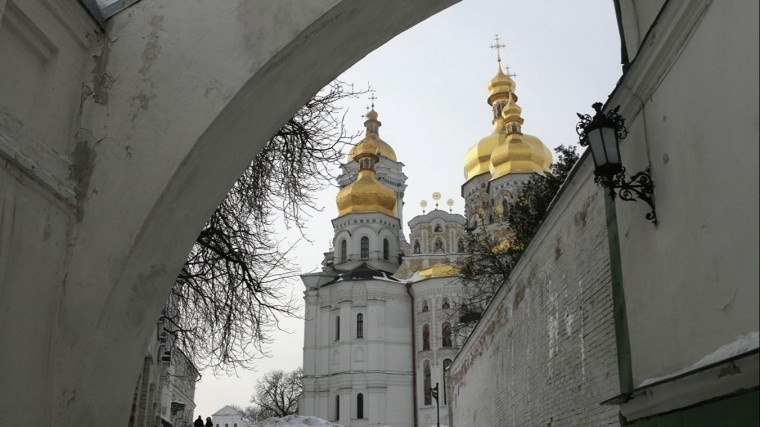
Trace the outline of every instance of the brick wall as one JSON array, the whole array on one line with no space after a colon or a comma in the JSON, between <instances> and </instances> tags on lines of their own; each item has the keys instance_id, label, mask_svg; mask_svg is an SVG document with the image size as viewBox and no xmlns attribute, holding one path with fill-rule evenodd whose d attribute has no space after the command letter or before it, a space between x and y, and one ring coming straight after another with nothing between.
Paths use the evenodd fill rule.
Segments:
<instances>
[{"instance_id":1,"label":"brick wall","mask_svg":"<svg viewBox=\"0 0 760 427\"><path fill-rule=\"evenodd\" d=\"M450 414L452 426L597 426L618 424L617 407L599 405L603 401L619 393L607 239L603 193L592 181L590 158L585 158L566 184L533 241L506 284L497 295L450 368Z\"/></svg>"}]
</instances>

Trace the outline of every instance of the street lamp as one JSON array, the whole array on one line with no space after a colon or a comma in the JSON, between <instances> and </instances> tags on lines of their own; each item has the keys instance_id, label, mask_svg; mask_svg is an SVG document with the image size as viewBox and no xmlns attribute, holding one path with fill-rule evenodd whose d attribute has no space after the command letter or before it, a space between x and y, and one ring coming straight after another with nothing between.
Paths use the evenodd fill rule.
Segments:
<instances>
[{"instance_id":1,"label":"street lamp","mask_svg":"<svg viewBox=\"0 0 760 427\"><path fill-rule=\"evenodd\" d=\"M620 157L619 140L625 138L628 132L624 125L624 118L618 114L618 106L606 113L602 112L603 103L594 103L592 106L596 112L593 118L589 115L577 114L581 121L576 125L580 146L590 146L595 168L595 182L609 189L609 194L614 199L617 195L621 200L631 201L642 200L650 206L651 210L645 217L657 225L657 219L653 197L654 191L654 185L650 174L651 170L648 166L644 171L639 172L628 178Z\"/></svg>"}]
</instances>

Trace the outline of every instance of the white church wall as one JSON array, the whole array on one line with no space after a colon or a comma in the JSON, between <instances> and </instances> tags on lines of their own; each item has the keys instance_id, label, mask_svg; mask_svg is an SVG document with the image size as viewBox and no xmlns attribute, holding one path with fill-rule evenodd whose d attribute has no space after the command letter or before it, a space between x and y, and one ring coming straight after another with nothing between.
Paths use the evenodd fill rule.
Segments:
<instances>
[{"instance_id":1,"label":"white church wall","mask_svg":"<svg viewBox=\"0 0 760 427\"><path fill-rule=\"evenodd\" d=\"M307 290L307 301L312 307L321 305L315 316L306 318L306 330L316 333L316 349L304 348L304 366L310 366L304 372L304 413L354 426L370 425L370 422L391 425L412 425L412 357L410 322L411 324L410 301L404 284L383 279L369 280L341 280L314 290ZM363 393L365 400L364 419L357 419L356 393ZM362 337L358 337L357 314L363 315ZM340 395L340 419L337 419L335 398ZM340 316L340 338L336 339L336 316ZM309 299L310 292L316 292L316 298Z\"/></svg>"},{"instance_id":2,"label":"white church wall","mask_svg":"<svg viewBox=\"0 0 760 427\"><path fill-rule=\"evenodd\" d=\"M611 284L603 194L593 181L591 158L587 155L572 176L531 243L513 271L510 279L497 294L452 364L448 386L449 409L452 426L593 425L614 425L618 422L617 408L598 404L619 392L617 371L614 322L612 317Z\"/></svg>"},{"instance_id":3,"label":"white church wall","mask_svg":"<svg viewBox=\"0 0 760 427\"><path fill-rule=\"evenodd\" d=\"M655 226L644 219L645 207L640 203L617 202L617 212L632 358L634 384L684 368L739 336L758 329L758 201L758 137L758 2L687 1L668 4L652 31L656 33L642 49L624 81L611 100L612 105L620 104L631 133L621 144L623 162L632 173L651 165L659 224ZM660 58L664 53L672 55L666 61Z\"/></svg>"}]
</instances>

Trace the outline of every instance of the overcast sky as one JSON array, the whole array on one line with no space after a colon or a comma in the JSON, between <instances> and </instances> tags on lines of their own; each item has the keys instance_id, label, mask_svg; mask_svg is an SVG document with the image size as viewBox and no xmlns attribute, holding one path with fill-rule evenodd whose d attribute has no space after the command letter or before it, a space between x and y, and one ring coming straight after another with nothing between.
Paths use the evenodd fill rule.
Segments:
<instances>
[{"instance_id":1,"label":"overcast sky","mask_svg":"<svg viewBox=\"0 0 760 427\"><path fill-rule=\"evenodd\" d=\"M496 52L490 48L497 33L506 48L501 51L502 63L515 73L516 89L524 119L523 132L537 136L550 148L560 145L577 145L575 112L590 113L593 101L605 102L621 74L619 38L612 0L464 0L398 36L366 57L342 75L339 79L365 88L369 82L376 93L375 108L382 123L380 137L392 146L408 177L404 213L404 222L421 213L420 200L428 200L428 210L433 207L431 194L437 191L442 194L442 209L446 199L454 199L454 212L463 214L463 199L459 196L463 180L463 158L468 149L492 131L486 86L497 70ZM248 405L256 379L272 369L293 370L302 364L303 320L284 320L282 326L292 333L279 333L270 349L271 357L259 360L255 370L239 372L237 377L217 377L206 371L195 389L196 415L209 416L227 404ZM324 211L307 220L307 235L312 242L299 244L296 255L302 273L317 270L333 236L330 221L338 215L335 203L336 188L329 188L318 196ZM347 104L346 126L352 131L363 131L363 116L370 101L366 98ZM292 293L301 299L302 285L295 280Z\"/></svg>"}]
</instances>

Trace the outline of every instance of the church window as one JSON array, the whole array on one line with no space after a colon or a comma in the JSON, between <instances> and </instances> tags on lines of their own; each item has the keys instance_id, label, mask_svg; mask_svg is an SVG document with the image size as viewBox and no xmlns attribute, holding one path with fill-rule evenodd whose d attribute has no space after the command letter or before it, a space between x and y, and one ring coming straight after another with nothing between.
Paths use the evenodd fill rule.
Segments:
<instances>
[{"instance_id":1,"label":"church window","mask_svg":"<svg viewBox=\"0 0 760 427\"><path fill-rule=\"evenodd\" d=\"M507 199L503 199L501 203L502 209L502 215L504 220L506 220L508 218L509 206Z\"/></svg>"},{"instance_id":2,"label":"church window","mask_svg":"<svg viewBox=\"0 0 760 427\"><path fill-rule=\"evenodd\" d=\"M419 254L420 252L420 245L419 241L415 240L414 245L414 252L415 254Z\"/></svg>"},{"instance_id":3,"label":"church window","mask_svg":"<svg viewBox=\"0 0 760 427\"><path fill-rule=\"evenodd\" d=\"M368 259L369 257L369 241L368 237L364 236L365 237L362 237L360 241L360 245L361 259Z\"/></svg>"},{"instance_id":4,"label":"church window","mask_svg":"<svg viewBox=\"0 0 760 427\"><path fill-rule=\"evenodd\" d=\"M337 395L335 397L335 419L336 421L339 420L340 416L340 397L341 396Z\"/></svg>"},{"instance_id":5,"label":"church window","mask_svg":"<svg viewBox=\"0 0 760 427\"><path fill-rule=\"evenodd\" d=\"M357 324L356 337L359 338L363 338L363 328L364 324L363 319L363 315L364 314L361 313L357 314Z\"/></svg>"},{"instance_id":6,"label":"church window","mask_svg":"<svg viewBox=\"0 0 760 427\"><path fill-rule=\"evenodd\" d=\"M340 340L340 316L336 316L335 321L335 339L336 341Z\"/></svg>"},{"instance_id":7,"label":"church window","mask_svg":"<svg viewBox=\"0 0 760 427\"><path fill-rule=\"evenodd\" d=\"M464 253L465 251L465 244L464 240L460 239L458 242L458 252L460 253Z\"/></svg>"},{"instance_id":8,"label":"church window","mask_svg":"<svg viewBox=\"0 0 760 427\"><path fill-rule=\"evenodd\" d=\"M425 299L422 303L422 312L426 312L429 311L428 301L426 300Z\"/></svg>"},{"instance_id":9,"label":"church window","mask_svg":"<svg viewBox=\"0 0 760 427\"><path fill-rule=\"evenodd\" d=\"M383 242L383 258L384 260L388 260L389 258L389 243L388 239L384 239Z\"/></svg>"},{"instance_id":10,"label":"church window","mask_svg":"<svg viewBox=\"0 0 760 427\"><path fill-rule=\"evenodd\" d=\"M443 250L443 241L439 238L438 237L435 241L434 246L434 252L444 251Z\"/></svg>"},{"instance_id":11,"label":"church window","mask_svg":"<svg viewBox=\"0 0 760 427\"><path fill-rule=\"evenodd\" d=\"M422 330L423 336L423 350L429 350L430 348L430 333L429 326L430 325L426 324L423 327L423 332Z\"/></svg>"},{"instance_id":12,"label":"church window","mask_svg":"<svg viewBox=\"0 0 760 427\"><path fill-rule=\"evenodd\" d=\"M432 396L431 377L430 362L426 360L424 363L424 374L423 372L424 380L424 405L432 405Z\"/></svg>"},{"instance_id":13,"label":"church window","mask_svg":"<svg viewBox=\"0 0 760 427\"><path fill-rule=\"evenodd\" d=\"M442 228L440 224L436 224L434 228L434 232L442 232Z\"/></svg>"},{"instance_id":14,"label":"church window","mask_svg":"<svg viewBox=\"0 0 760 427\"><path fill-rule=\"evenodd\" d=\"M451 325L449 322L445 322L442 326L442 346L445 347L452 347L452 332Z\"/></svg>"},{"instance_id":15,"label":"church window","mask_svg":"<svg viewBox=\"0 0 760 427\"><path fill-rule=\"evenodd\" d=\"M450 308L450 304L448 298L444 297L442 301L442 309L446 309Z\"/></svg>"},{"instance_id":16,"label":"church window","mask_svg":"<svg viewBox=\"0 0 760 427\"><path fill-rule=\"evenodd\" d=\"M362 393L357 394L357 418L359 419L363 419L364 417L364 398Z\"/></svg>"},{"instance_id":17,"label":"church window","mask_svg":"<svg viewBox=\"0 0 760 427\"><path fill-rule=\"evenodd\" d=\"M345 239L341 241L340 248L340 261L343 262L347 261L347 243Z\"/></svg>"},{"instance_id":18,"label":"church window","mask_svg":"<svg viewBox=\"0 0 760 427\"><path fill-rule=\"evenodd\" d=\"M443 380L443 386L444 404L447 404L446 385L446 371L452 363L453 362L449 359L445 359L443 362L442 376Z\"/></svg>"}]
</instances>

